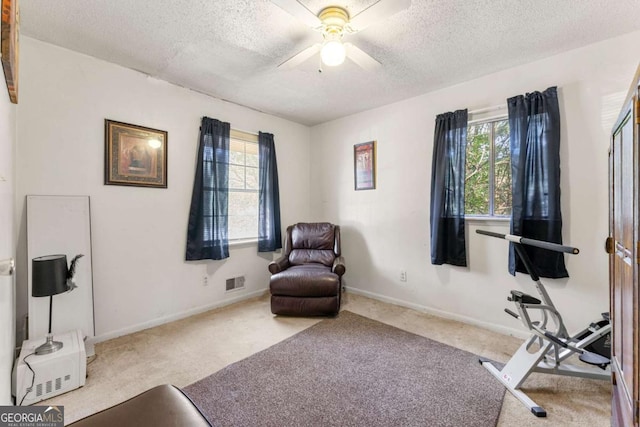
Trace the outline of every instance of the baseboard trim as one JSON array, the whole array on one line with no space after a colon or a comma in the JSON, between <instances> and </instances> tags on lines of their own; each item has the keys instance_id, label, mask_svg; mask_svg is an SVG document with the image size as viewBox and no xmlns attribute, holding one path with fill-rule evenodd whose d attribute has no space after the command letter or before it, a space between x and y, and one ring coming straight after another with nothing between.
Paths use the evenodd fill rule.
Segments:
<instances>
[{"instance_id":1,"label":"baseboard trim","mask_svg":"<svg viewBox=\"0 0 640 427\"><path fill-rule=\"evenodd\" d=\"M503 326L477 320L473 318L457 314L418 304L408 302L398 299L352 287L346 286L346 291L357 295L361 295L369 298L396 305L444 318L453 320L490 330L499 333L525 339L531 335L525 331L514 329Z\"/></svg>"},{"instance_id":2,"label":"baseboard trim","mask_svg":"<svg viewBox=\"0 0 640 427\"><path fill-rule=\"evenodd\" d=\"M251 292L213 303L193 308L180 312L158 318L145 322L123 328L96 336L90 338L93 345L94 344L147 329L174 321L189 317L201 313L214 309L223 307L246 300L262 296L269 291L267 289L260 290Z\"/></svg>"}]
</instances>

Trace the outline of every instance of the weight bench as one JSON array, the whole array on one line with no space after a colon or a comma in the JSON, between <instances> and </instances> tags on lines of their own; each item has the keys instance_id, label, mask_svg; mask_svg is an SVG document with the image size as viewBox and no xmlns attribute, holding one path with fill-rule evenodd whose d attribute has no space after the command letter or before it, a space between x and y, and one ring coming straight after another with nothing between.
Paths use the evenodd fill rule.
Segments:
<instances>
[{"instance_id":1,"label":"weight bench","mask_svg":"<svg viewBox=\"0 0 640 427\"><path fill-rule=\"evenodd\" d=\"M160 385L121 403L72 423L70 426L77 427L166 427L186 426L193 427L212 427L200 411L182 391L171 385Z\"/></svg>"}]
</instances>

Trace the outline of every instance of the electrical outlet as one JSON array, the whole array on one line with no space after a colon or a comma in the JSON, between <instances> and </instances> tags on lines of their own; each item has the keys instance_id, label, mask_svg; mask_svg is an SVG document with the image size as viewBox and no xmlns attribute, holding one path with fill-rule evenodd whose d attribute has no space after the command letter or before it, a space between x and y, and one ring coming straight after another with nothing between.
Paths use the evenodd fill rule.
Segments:
<instances>
[{"instance_id":1,"label":"electrical outlet","mask_svg":"<svg viewBox=\"0 0 640 427\"><path fill-rule=\"evenodd\" d=\"M403 282L407 282L407 272L403 270L401 271L400 272L400 281Z\"/></svg>"},{"instance_id":2,"label":"electrical outlet","mask_svg":"<svg viewBox=\"0 0 640 427\"><path fill-rule=\"evenodd\" d=\"M202 285L204 286L208 286L208 276L203 276Z\"/></svg>"}]
</instances>

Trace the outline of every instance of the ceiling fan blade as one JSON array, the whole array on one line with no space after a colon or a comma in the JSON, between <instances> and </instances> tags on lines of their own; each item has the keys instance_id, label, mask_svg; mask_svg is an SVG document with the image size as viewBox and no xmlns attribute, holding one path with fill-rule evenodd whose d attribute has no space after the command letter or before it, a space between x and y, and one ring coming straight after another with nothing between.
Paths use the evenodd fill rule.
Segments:
<instances>
[{"instance_id":1,"label":"ceiling fan blade","mask_svg":"<svg viewBox=\"0 0 640 427\"><path fill-rule=\"evenodd\" d=\"M375 71L381 67L381 63L354 45L350 43L345 43L346 55L358 65L362 68L368 71Z\"/></svg>"},{"instance_id":2,"label":"ceiling fan blade","mask_svg":"<svg viewBox=\"0 0 640 427\"><path fill-rule=\"evenodd\" d=\"M293 68L299 65L319 52L322 46L319 42L307 48L280 64L277 68L289 69Z\"/></svg>"},{"instance_id":3,"label":"ceiling fan blade","mask_svg":"<svg viewBox=\"0 0 640 427\"><path fill-rule=\"evenodd\" d=\"M271 0L271 2L279 7L288 13L297 18L303 22L310 27L316 29L321 26L321 22L319 18L312 12L303 5L303 4L296 0Z\"/></svg>"},{"instance_id":4,"label":"ceiling fan blade","mask_svg":"<svg viewBox=\"0 0 640 427\"><path fill-rule=\"evenodd\" d=\"M354 33L360 31L369 26L381 20L408 8L411 4L411 0L380 0L350 19L347 29L349 32Z\"/></svg>"}]
</instances>

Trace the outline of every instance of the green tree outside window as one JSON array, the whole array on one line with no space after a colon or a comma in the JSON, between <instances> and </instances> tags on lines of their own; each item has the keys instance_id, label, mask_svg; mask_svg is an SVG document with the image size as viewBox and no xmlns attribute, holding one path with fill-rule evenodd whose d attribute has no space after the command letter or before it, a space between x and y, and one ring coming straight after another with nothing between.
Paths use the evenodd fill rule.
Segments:
<instances>
[{"instance_id":1,"label":"green tree outside window","mask_svg":"<svg viewBox=\"0 0 640 427\"><path fill-rule=\"evenodd\" d=\"M511 177L509 129L508 119L503 120L482 122L468 126L467 133L467 142L465 188L465 215L470 216L504 217L511 215Z\"/></svg>"}]
</instances>

